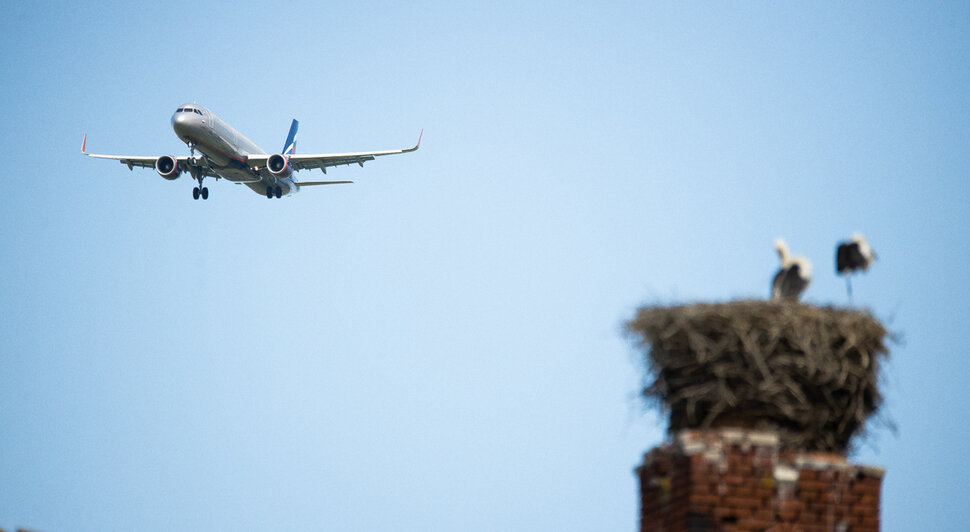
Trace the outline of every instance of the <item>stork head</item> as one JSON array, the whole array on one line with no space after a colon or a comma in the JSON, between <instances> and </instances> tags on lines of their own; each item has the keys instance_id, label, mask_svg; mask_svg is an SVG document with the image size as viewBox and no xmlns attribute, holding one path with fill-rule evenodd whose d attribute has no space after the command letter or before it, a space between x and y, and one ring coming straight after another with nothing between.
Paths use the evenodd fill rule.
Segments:
<instances>
[{"instance_id":1,"label":"stork head","mask_svg":"<svg viewBox=\"0 0 970 532\"><path fill-rule=\"evenodd\" d=\"M777 252L783 265L788 261L789 249L786 241L781 238L777 238L774 243Z\"/></svg>"}]
</instances>

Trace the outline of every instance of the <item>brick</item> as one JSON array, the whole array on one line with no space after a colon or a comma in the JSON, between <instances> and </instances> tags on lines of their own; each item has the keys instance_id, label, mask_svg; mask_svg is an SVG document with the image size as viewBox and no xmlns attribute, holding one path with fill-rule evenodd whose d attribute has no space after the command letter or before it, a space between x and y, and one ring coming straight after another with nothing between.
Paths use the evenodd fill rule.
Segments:
<instances>
[{"instance_id":1,"label":"brick","mask_svg":"<svg viewBox=\"0 0 970 532\"><path fill-rule=\"evenodd\" d=\"M690 490L692 494L699 494L703 495L716 494L716 485L708 482L698 482L693 485L692 490Z\"/></svg>"},{"instance_id":2,"label":"brick","mask_svg":"<svg viewBox=\"0 0 970 532\"><path fill-rule=\"evenodd\" d=\"M864 494L859 497L858 504L860 506L868 507L873 508L878 508L879 498L868 494Z\"/></svg>"},{"instance_id":3,"label":"brick","mask_svg":"<svg viewBox=\"0 0 970 532\"><path fill-rule=\"evenodd\" d=\"M760 499L760 497L757 492L758 492L757 487L753 486L749 483L745 483L734 488L731 493L737 496L752 499Z\"/></svg>"},{"instance_id":4,"label":"brick","mask_svg":"<svg viewBox=\"0 0 970 532\"><path fill-rule=\"evenodd\" d=\"M830 483L817 480L802 480L800 479L797 486L800 491L807 491L824 492L829 491L831 487Z\"/></svg>"},{"instance_id":5,"label":"brick","mask_svg":"<svg viewBox=\"0 0 970 532\"><path fill-rule=\"evenodd\" d=\"M697 505L713 507L717 505L720 501L720 498L714 495L692 495L690 498L690 503L692 506Z\"/></svg>"},{"instance_id":6,"label":"brick","mask_svg":"<svg viewBox=\"0 0 970 532\"><path fill-rule=\"evenodd\" d=\"M780 510L776 512L776 516L779 522L786 522L790 523L796 521L799 515L797 509L786 509L784 510Z\"/></svg>"},{"instance_id":7,"label":"brick","mask_svg":"<svg viewBox=\"0 0 970 532\"><path fill-rule=\"evenodd\" d=\"M730 496L725 498L725 504L739 508L746 508L754 510L761 506L761 502L759 499L752 497Z\"/></svg>"},{"instance_id":8,"label":"brick","mask_svg":"<svg viewBox=\"0 0 970 532\"><path fill-rule=\"evenodd\" d=\"M815 454L782 452L752 445L748 442L730 443L699 431L689 431L691 454L675 445L658 447L645 456L644 465L637 469L641 492L640 531L688 531L691 524L724 531L735 530L781 532L785 530L807 532L830 530L832 519L849 525L852 532L878 531L882 470L861 468L844 462L838 456L818 458ZM782 483L775 477L778 470L785 472L793 479ZM665 490L661 488L659 479L668 477ZM800 458L802 467L793 466L795 458Z\"/></svg>"}]
</instances>

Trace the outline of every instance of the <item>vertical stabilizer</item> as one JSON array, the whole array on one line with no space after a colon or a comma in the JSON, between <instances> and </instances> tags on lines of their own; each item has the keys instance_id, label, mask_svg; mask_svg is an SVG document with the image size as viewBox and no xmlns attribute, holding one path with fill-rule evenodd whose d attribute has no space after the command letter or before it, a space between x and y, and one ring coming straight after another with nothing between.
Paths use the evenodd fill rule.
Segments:
<instances>
[{"instance_id":1,"label":"vertical stabilizer","mask_svg":"<svg viewBox=\"0 0 970 532\"><path fill-rule=\"evenodd\" d=\"M295 118L292 123L282 151L281 153L284 155L293 155L295 152L296 143L297 139L298 122Z\"/></svg>"}]
</instances>

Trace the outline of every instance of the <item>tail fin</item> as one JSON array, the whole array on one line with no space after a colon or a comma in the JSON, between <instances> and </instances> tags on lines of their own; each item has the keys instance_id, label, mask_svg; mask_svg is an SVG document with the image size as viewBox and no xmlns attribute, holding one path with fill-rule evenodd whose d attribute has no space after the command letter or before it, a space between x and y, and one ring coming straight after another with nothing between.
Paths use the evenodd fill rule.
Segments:
<instances>
[{"instance_id":1,"label":"tail fin","mask_svg":"<svg viewBox=\"0 0 970 532\"><path fill-rule=\"evenodd\" d=\"M281 153L284 155L293 155L295 152L296 143L297 139L298 122L295 118L292 123L282 151Z\"/></svg>"}]
</instances>

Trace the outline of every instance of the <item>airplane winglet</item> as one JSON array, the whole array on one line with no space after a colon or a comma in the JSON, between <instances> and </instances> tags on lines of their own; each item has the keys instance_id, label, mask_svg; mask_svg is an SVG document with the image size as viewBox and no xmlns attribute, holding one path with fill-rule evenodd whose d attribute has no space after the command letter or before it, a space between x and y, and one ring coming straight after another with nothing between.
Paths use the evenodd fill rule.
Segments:
<instances>
[{"instance_id":1,"label":"airplane winglet","mask_svg":"<svg viewBox=\"0 0 970 532\"><path fill-rule=\"evenodd\" d=\"M86 149L85 151L86 145L86 133L85 133L83 138L81 150L82 154L86 154Z\"/></svg>"},{"instance_id":2,"label":"airplane winglet","mask_svg":"<svg viewBox=\"0 0 970 532\"><path fill-rule=\"evenodd\" d=\"M403 150L405 152L410 152L418 150L420 146L421 140L423 136L423 127L420 133L418 140L415 146L411 148Z\"/></svg>"}]
</instances>

